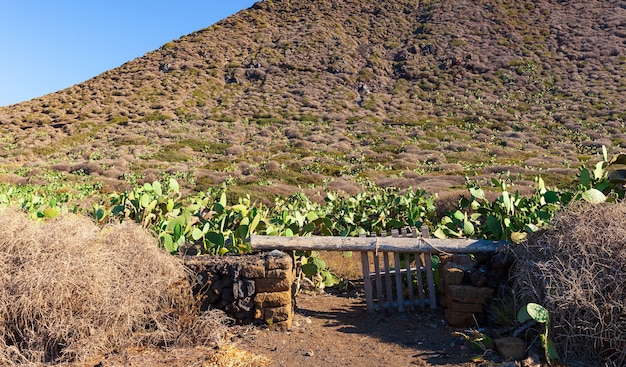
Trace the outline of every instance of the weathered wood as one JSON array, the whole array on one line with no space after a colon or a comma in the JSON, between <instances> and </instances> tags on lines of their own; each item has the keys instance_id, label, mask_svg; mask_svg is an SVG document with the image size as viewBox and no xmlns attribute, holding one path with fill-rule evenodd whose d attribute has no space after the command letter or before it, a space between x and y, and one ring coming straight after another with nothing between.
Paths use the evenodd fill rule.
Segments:
<instances>
[{"instance_id":1,"label":"weathered wood","mask_svg":"<svg viewBox=\"0 0 626 367\"><path fill-rule=\"evenodd\" d=\"M424 253L424 266L426 274L428 290L429 294L429 303L431 309L436 309L436 297L432 267L431 255L428 253Z\"/></svg>"},{"instance_id":2,"label":"weathered wood","mask_svg":"<svg viewBox=\"0 0 626 367\"><path fill-rule=\"evenodd\" d=\"M395 272L396 288L396 292L398 303L398 312L404 312L404 297L403 292L404 294L402 279L401 265L400 258L400 254L396 252L394 255L394 264Z\"/></svg>"},{"instance_id":3,"label":"weathered wood","mask_svg":"<svg viewBox=\"0 0 626 367\"><path fill-rule=\"evenodd\" d=\"M297 237L287 237L273 236L251 235L251 248L255 250L308 250L349 251L369 251L411 253L409 252L432 253L469 253L492 252L510 243L501 241L461 239L448 239L389 237L347 237L325 236Z\"/></svg>"},{"instance_id":4,"label":"weathered wood","mask_svg":"<svg viewBox=\"0 0 626 367\"><path fill-rule=\"evenodd\" d=\"M384 300L381 274L380 263L380 259L379 255L375 251L374 256L374 262L375 280L377 296L378 304L378 310L382 309Z\"/></svg>"},{"instance_id":5,"label":"weathered wood","mask_svg":"<svg viewBox=\"0 0 626 367\"><path fill-rule=\"evenodd\" d=\"M410 311L415 311L415 294L413 284L411 258L411 254L406 254L407 259L405 260L406 264L407 278L407 287L409 295L410 307L409 306ZM411 227L411 237L416 238L418 235L415 227ZM416 276L419 276L420 270L418 266L416 260ZM423 299L421 303L423 308Z\"/></svg>"},{"instance_id":6,"label":"weathered wood","mask_svg":"<svg viewBox=\"0 0 626 367\"><path fill-rule=\"evenodd\" d=\"M414 290L412 280L412 271L411 267L410 254L406 254L407 258L405 258L405 264L407 280L407 285L409 300L409 310L412 311L415 309L414 304L415 303Z\"/></svg>"},{"instance_id":7,"label":"weathered wood","mask_svg":"<svg viewBox=\"0 0 626 367\"><path fill-rule=\"evenodd\" d=\"M402 277L401 270L400 253L394 251L394 262L396 290L397 307L399 312L404 312L404 301L403 292ZM392 231L393 236L397 237L399 234L397 230Z\"/></svg>"},{"instance_id":8,"label":"weathered wood","mask_svg":"<svg viewBox=\"0 0 626 367\"><path fill-rule=\"evenodd\" d=\"M423 311L425 308L425 301L424 288L422 276L422 267L421 254L419 253L415 253L416 276L417 280L417 287L418 297L420 302L420 306Z\"/></svg>"},{"instance_id":9,"label":"weathered wood","mask_svg":"<svg viewBox=\"0 0 626 367\"><path fill-rule=\"evenodd\" d=\"M429 253L424 253L424 266L426 273L427 281L429 296L429 301L430 309L436 309L436 305L437 305L435 289L434 279L432 267L431 254ZM421 227L422 237L428 239L430 236L428 227L423 226Z\"/></svg>"},{"instance_id":10,"label":"weathered wood","mask_svg":"<svg viewBox=\"0 0 626 367\"><path fill-rule=\"evenodd\" d=\"M393 301L392 284L390 266L389 257L389 253L384 251L383 256L384 265L385 273L385 294L388 304L389 309L391 309Z\"/></svg>"},{"instance_id":11,"label":"weathered wood","mask_svg":"<svg viewBox=\"0 0 626 367\"><path fill-rule=\"evenodd\" d=\"M361 252L361 256L367 311L372 312L376 310L397 308L402 313L406 304L412 311L416 303L412 278L411 255L415 256L415 275L417 279L417 290L420 307L424 310L427 301L431 309L435 309L437 304L431 257L432 253L466 253L493 252L511 243L500 241L457 239L431 239L427 226L423 226L419 233L416 228L412 228L409 234L405 229L400 232L396 230L392 231L392 237L387 237L385 232L379 237L337 237L327 236L299 237L287 237L252 235L250 239L252 250L281 250L354 251ZM402 272L406 272L409 300L405 301L402 277ZM370 273L369 251L373 253L374 274ZM374 276L378 302L374 302L372 276ZM395 302L392 287L392 272L395 277L396 289ZM405 254L406 269L402 269L400 254ZM390 252L394 258L394 270L390 266ZM422 271L426 274L426 285L423 284ZM379 253L383 254L382 262L385 269L381 269L381 260ZM385 285L382 284L382 276L385 276ZM426 297L426 287L428 291L428 301Z\"/></svg>"},{"instance_id":12,"label":"weathered wood","mask_svg":"<svg viewBox=\"0 0 626 367\"><path fill-rule=\"evenodd\" d=\"M364 290L366 297L366 308L368 312L373 312L374 310L373 296L373 292L371 280L369 274L370 274L369 267L369 260L367 252L361 252L362 268L364 283Z\"/></svg>"}]
</instances>

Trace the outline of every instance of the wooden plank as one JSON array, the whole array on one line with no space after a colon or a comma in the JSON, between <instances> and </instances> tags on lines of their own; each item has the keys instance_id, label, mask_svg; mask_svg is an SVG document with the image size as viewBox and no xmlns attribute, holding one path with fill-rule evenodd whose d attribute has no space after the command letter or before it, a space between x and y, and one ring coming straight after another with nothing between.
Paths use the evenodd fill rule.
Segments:
<instances>
[{"instance_id":1,"label":"wooden plank","mask_svg":"<svg viewBox=\"0 0 626 367\"><path fill-rule=\"evenodd\" d=\"M421 309L424 310L425 308L425 303L424 286L422 276L422 270L423 264L421 258L423 254L415 253L416 276L417 280L417 291Z\"/></svg>"},{"instance_id":2,"label":"wooden plank","mask_svg":"<svg viewBox=\"0 0 626 367\"><path fill-rule=\"evenodd\" d=\"M368 253L364 251L362 253L361 251L362 268L364 283L364 290L366 297L366 308L368 312L374 312L373 293L372 284L370 279L369 262Z\"/></svg>"},{"instance_id":3,"label":"wooden plank","mask_svg":"<svg viewBox=\"0 0 626 367\"><path fill-rule=\"evenodd\" d=\"M413 256L415 260L415 277L417 281L417 293L420 304L420 308L424 311L424 294L422 288L422 262L420 259L420 253L414 253ZM411 302L411 310L415 310L415 292L413 289L413 282L411 270L411 262L407 260L407 269L409 285L408 285ZM420 234L414 226L411 229L411 237L416 238ZM407 256L411 256L411 254L407 254Z\"/></svg>"},{"instance_id":4,"label":"wooden plank","mask_svg":"<svg viewBox=\"0 0 626 367\"><path fill-rule=\"evenodd\" d=\"M403 293L404 293L403 287L402 276L401 268L402 268L400 260L400 254L395 251L394 256L395 279L396 281L396 296L398 304L398 312L404 312L404 297Z\"/></svg>"},{"instance_id":5,"label":"wooden plank","mask_svg":"<svg viewBox=\"0 0 626 367\"><path fill-rule=\"evenodd\" d=\"M252 235L250 239L251 248L255 250L317 250L340 251L369 251L392 252L399 252L403 253L418 252L438 253L442 252L451 253L468 253L493 252L510 243L501 241L462 239L407 238L381 237L376 238L368 237L347 237L325 236L297 237L286 237L274 236Z\"/></svg>"},{"instance_id":6,"label":"wooden plank","mask_svg":"<svg viewBox=\"0 0 626 367\"><path fill-rule=\"evenodd\" d=\"M413 284L411 264L411 254L405 254L405 265L407 277L407 289L409 297L409 310L414 312L415 308L415 297ZM411 227L411 233L407 235L417 239L417 233L415 227ZM416 274L419 274L419 268L416 269Z\"/></svg>"},{"instance_id":7,"label":"wooden plank","mask_svg":"<svg viewBox=\"0 0 626 367\"><path fill-rule=\"evenodd\" d=\"M393 302L392 284L391 277L389 258L389 252L383 252L383 258L385 274L385 297L388 303L388 309L391 310Z\"/></svg>"},{"instance_id":8,"label":"wooden plank","mask_svg":"<svg viewBox=\"0 0 626 367\"><path fill-rule=\"evenodd\" d=\"M396 290L397 308L399 312L404 312L404 306L403 287L401 269L402 269L400 259L400 253L394 251L394 262L395 276ZM397 230L392 230L392 236L398 236L399 234Z\"/></svg>"},{"instance_id":9,"label":"wooden plank","mask_svg":"<svg viewBox=\"0 0 626 367\"><path fill-rule=\"evenodd\" d=\"M430 309L436 309L437 302L436 297L434 279L432 266L431 255L430 253L424 253L424 266L426 274L429 296L429 301ZM429 238L430 236L428 227L422 226L421 230L423 238Z\"/></svg>"},{"instance_id":10,"label":"wooden plank","mask_svg":"<svg viewBox=\"0 0 626 367\"><path fill-rule=\"evenodd\" d=\"M415 300L413 283L412 282L412 276L410 256L409 254L406 254L405 260L405 264L407 280L407 288L409 299L409 309L410 311L414 311L415 307L414 306Z\"/></svg>"},{"instance_id":11,"label":"wooden plank","mask_svg":"<svg viewBox=\"0 0 626 367\"><path fill-rule=\"evenodd\" d=\"M383 307L384 299L382 281L380 266L380 256L375 251L374 256L374 263L375 279L376 289L378 304L378 308L380 311Z\"/></svg>"},{"instance_id":12,"label":"wooden plank","mask_svg":"<svg viewBox=\"0 0 626 367\"><path fill-rule=\"evenodd\" d=\"M436 305L437 303L435 290L433 272L432 267L431 254L425 252L424 257L424 266L426 274L427 279L427 283L429 295L429 303L431 309L436 309Z\"/></svg>"}]
</instances>

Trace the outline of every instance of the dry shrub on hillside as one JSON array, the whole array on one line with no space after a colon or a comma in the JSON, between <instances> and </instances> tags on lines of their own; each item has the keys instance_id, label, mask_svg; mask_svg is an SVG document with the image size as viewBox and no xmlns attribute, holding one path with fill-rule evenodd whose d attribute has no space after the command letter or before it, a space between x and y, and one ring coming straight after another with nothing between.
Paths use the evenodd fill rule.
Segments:
<instances>
[{"instance_id":1,"label":"dry shrub on hillside","mask_svg":"<svg viewBox=\"0 0 626 367\"><path fill-rule=\"evenodd\" d=\"M414 182L412 187L418 187L430 193L434 193L441 194L449 190L449 188L464 187L465 183L465 178L459 175L452 175L440 176L434 175L424 174L417 177L412 177ZM405 174L406 177L410 177L409 176Z\"/></svg>"},{"instance_id":2,"label":"dry shrub on hillside","mask_svg":"<svg viewBox=\"0 0 626 367\"><path fill-rule=\"evenodd\" d=\"M513 250L517 262L513 270L514 288L520 304L535 302L546 306L550 313L552 326L551 335L564 362L579 362L587 365L626 366L626 289L623 285L626 275L626 201L618 204L604 204L600 205L582 204L573 205L566 211L559 213L548 230L532 236L526 244L518 246Z\"/></svg>"},{"instance_id":3,"label":"dry shrub on hillside","mask_svg":"<svg viewBox=\"0 0 626 367\"><path fill-rule=\"evenodd\" d=\"M219 312L204 313L199 317L195 309L187 272L180 261L158 249L152 236L135 224L125 224L110 226L101 230L86 217L69 216L42 223L29 220L21 213L8 211L0 214L0 345L0 365L10 365L81 360L134 346L146 345L173 346L207 345L218 341L225 330L224 315Z\"/></svg>"},{"instance_id":4,"label":"dry shrub on hillside","mask_svg":"<svg viewBox=\"0 0 626 367\"><path fill-rule=\"evenodd\" d=\"M327 187L328 191L334 191L347 194L348 195L355 195L363 191L363 187L357 183L353 181L344 178L338 177L333 179L327 183Z\"/></svg>"}]
</instances>

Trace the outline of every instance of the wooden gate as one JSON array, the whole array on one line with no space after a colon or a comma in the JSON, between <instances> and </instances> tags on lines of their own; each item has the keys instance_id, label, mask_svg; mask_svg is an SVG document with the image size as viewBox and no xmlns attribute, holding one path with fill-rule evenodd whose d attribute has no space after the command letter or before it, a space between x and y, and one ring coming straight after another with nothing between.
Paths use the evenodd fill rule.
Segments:
<instances>
[{"instance_id":1,"label":"wooden gate","mask_svg":"<svg viewBox=\"0 0 626 367\"><path fill-rule=\"evenodd\" d=\"M401 312L407 310L414 310L416 305L424 309L428 304L431 309L435 309L437 305L435 290L435 282L431 259L432 254L442 254L491 252L508 243L500 241L460 239L440 239L430 238L427 226L423 226L418 234L416 227L410 230L392 231L391 236L382 235L377 237L338 237L322 236L300 237L286 237L251 235L251 248L255 250L263 250L350 251L361 252L361 259L367 310L371 312L384 309L396 309Z\"/></svg>"},{"instance_id":2,"label":"wooden gate","mask_svg":"<svg viewBox=\"0 0 626 367\"><path fill-rule=\"evenodd\" d=\"M432 253L416 252L379 252L377 247L372 251L361 251L362 268L367 311L386 309L396 309L400 312L404 312L406 307L413 312L417 303L423 311L427 303L432 310L436 308L436 301L435 284L431 257ZM416 227L409 230L392 230L391 235L395 238L418 238L418 233ZM430 238L428 228L424 226L421 233L422 238ZM384 242L387 234L383 234L377 241ZM374 264L372 273L370 264Z\"/></svg>"}]
</instances>

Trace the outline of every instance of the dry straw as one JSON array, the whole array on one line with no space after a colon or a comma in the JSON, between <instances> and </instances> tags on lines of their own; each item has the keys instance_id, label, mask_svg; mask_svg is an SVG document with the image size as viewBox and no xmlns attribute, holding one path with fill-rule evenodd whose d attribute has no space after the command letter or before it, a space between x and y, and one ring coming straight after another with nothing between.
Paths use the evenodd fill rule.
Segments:
<instances>
[{"instance_id":1,"label":"dry straw","mask_svg":"<svg viewBox=\"0 0 626 367\"><path fill-rule=\"evenodd\" d=\"M528 243L515 247L516 265L513 272L515 290L519 303L535 302L546 306L550 313L552 328L551 335L562 358L573 365L598 366L626 366L626 289L624 285L626 274L626 202L616 204L575 204L557 215L549 229L530 238Z\"/></svg>"},{"instance_id":2,"label":"dry straw","mask_svg":"<svg viewBox=\"0 0 626 367\"><path fill-rule=\"evenodd\" d=\"M9 211L0 215L0 350L0 365L7 366L21 364L83 360L125 348L143 345L174 347L216 344L227 329L221 312L212 312L199 315L194 305L186 270L179 260L159 250L153 237L136 225L131 223L111 226L101 230L85 217L69 216L42 223L29 220L22 213Z\"/></svg>"}]
</instances>

